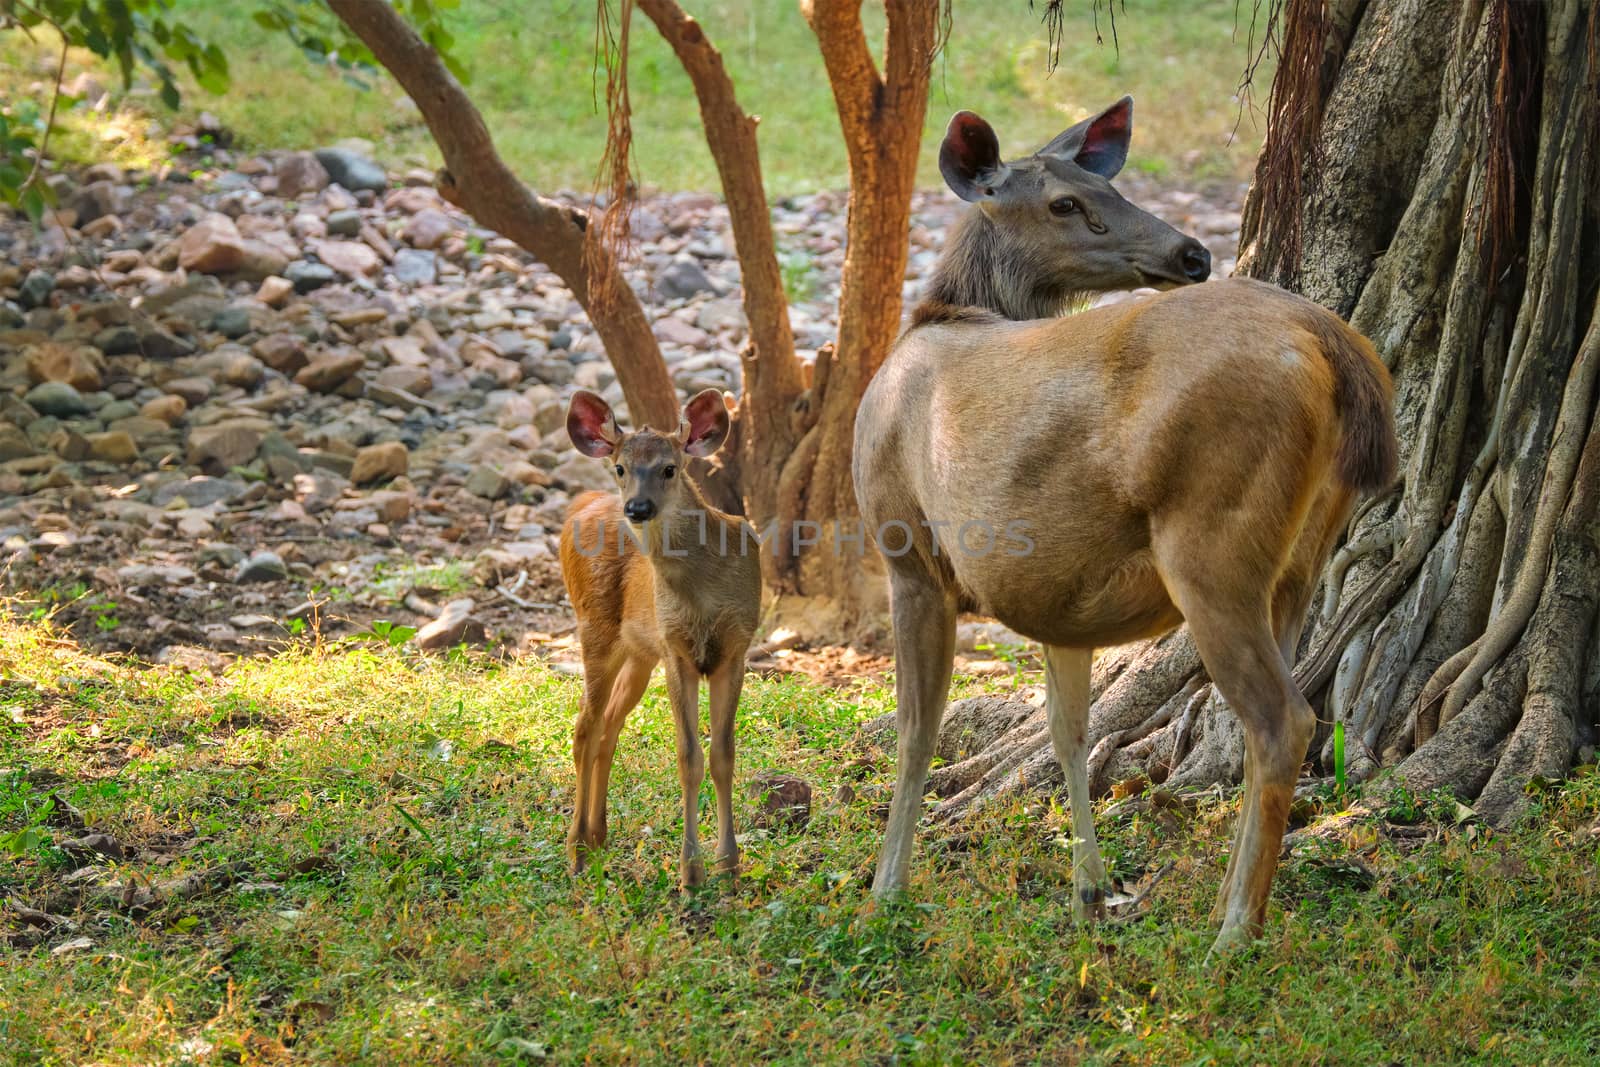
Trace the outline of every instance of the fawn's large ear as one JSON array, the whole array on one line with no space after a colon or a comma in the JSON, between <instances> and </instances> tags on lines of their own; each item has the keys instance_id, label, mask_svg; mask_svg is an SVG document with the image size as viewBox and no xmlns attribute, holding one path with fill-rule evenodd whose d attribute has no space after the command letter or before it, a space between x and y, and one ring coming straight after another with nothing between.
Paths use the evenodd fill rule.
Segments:
<instances>
[{"instance_id":1,"label":"fawn's large ear","mask_svg":"<svg viewBox=\"0 0 1600 1067\"><path fill-rule=\"evenodd\" d=\"M576 449L584 455L596 458L603 458L612 455L621 436L612 409L598 394L580 389L571 399L567 416L567 431Z\"/></svg>"},{"instance_id":2,"label":"fawn's large ear","mask_svg":"<svg viewBox=\"0 0 1600 1067\"><path fill-rule=\"evenodd\" d=\"M939 152L939 167L949 187L964 201L975 202L993 196L1009 175L1010 171L1000 158L998 139L991 126L981 117L970 111L961 111L952 116Z\"/></svg>"},{"instance_id":3,"label":"fawn's large ear","mask_svg":"<svg viewBox=\"0 0 1600 1067\"><path fill-rule=\"evenodd\" d=\"M1040 150L1038 154L1067 161L1108 179L1115 176L1126 162L1131 134L1133 100L1131 96L1126 96L1102 112L1069 128Z\"/></svg>"},{"instance_id":4,"label":"fawn's large ear","mask_svg":"<svg viewBox=\"0 0 1600 1067\"><path fill-rule=\"evenodd\" d=\"M715 388L703 390L688 401L684 409L679 436L681 446L688 455L704 458L715 453L727 437L730 425L729 414L723 394Z\"/></svg>"}]
</instances>

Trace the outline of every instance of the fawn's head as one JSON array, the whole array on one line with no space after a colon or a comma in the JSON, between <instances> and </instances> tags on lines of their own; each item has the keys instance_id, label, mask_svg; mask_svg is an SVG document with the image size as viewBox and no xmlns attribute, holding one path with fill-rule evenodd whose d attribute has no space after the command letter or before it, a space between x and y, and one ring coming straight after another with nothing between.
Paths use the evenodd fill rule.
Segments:
<instances>
[{"instance_id":1,"label":"fawn's head","mask_svg":"<svg viewBox=\"0 0 1600 1067\"><path fill-rule=\"evenodd\" d=\"M973 217L965 221L966 239L987 243L986 255L948 255L943 272L979 271L1000 272L1000 280L949 277L957 295L964 289L1001 289L1002 302L1033 308L1050 303L1050 297L1143 287L1172 288L1206 280L1210 272L1210 255L1203 245L1125 199L1110 183L1126 161L1131 132L1132 98L1125 97L1102 112L1069 128L1031 156L1002 162L996 133L984 119L966 110L952 117L938 155L941 172L955 194L976 206L986 226ZM1000 308L1013 317L1037 317Z\"/></svg>"},{"instance_id":2,"label":"fawn's head","mask_svg":"<svg viewBox=\"0 0 1600 1067\"><path fill-rule=\"evenodd\" d=\"M729 415L723 395L717 389L706 389L687 401L677 434L664 434L649 428L628 432L620 430L611 407L595 393L580 389L570 401L566 428L575 447L584 455L609 460L623 503L625 517L635 525L688 508L701 506L698 494L683 472L688 458L705 458L717 452L729 432Z\"/></svg>"}]
</instances>

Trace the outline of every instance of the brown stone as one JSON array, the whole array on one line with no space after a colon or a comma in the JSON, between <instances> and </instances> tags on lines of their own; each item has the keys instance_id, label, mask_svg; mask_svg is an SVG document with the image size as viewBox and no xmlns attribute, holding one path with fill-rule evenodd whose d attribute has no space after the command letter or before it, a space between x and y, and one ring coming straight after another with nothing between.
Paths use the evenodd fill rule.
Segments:
<instances>
[{"instance_id":1,"label":"brown stone","mask_svg":"<svg viewBox=\"0 0 1600 1067\"><path fill-rule=\"evenodd\" d=\"M308 361L302 339L296 335L288 333L269 334L256 341L252 348L254 355L269 367L283 374L294 374L306 366Z\"/></svg>"},{"instance_id":2,"label":"brown stone","mask_svg":"<svg viewBox=\"0 0 1600 1067\"><path fill-rule=\"evenodd\" d=\"M249 463L257 454L265 432L259 419L235 419L204 427L198 427L189 432L188 457L190 463L202 467L219 467L224 470Z\"/></svg>"},{"instance_id":3,"label":"brown stone","mask_svg":"<svg viewBox=\"0 0 1600 1067\"><path fill-rule=\"evenodd\" d=\"M189 408L197 407L209 399L215 387L211 379L204 377L184 377L168 381L163 387L165 391L183 398Z\"/></svg>"},{"instance_id":4,"label":"brown stone","mask_svg":"<svg viewBox=\"0 0 1600 1067\"><path fill-rule=\"evenodd\" d=\"M389 389L397 389L415 396L422 396L433 388L432 374L425 368L405 365L395 365L383 369L374 377L374 383Z\"/></svg>"},{"instance_id":5,"label":"brown stone","mask_svg":"<svg viewBox=\"0 0 1600 1067\"><path fill-rule=\"evenodd\" d=\"M795 776L772 771L761 771L750 781L748 791L759 807L753 821L760 828L785 827L791 829L802 829L810 819L813 790L807 782Z\"/></svg>"},{"instance_id":6,"label":"brown stone","mask_svg":"<svg viewBox=\"0 0 1600 1067\"><path fill-rule=\"evenodd\" d=\"M247 248L233 221L225 215L213 213L205 217L186 231L178 241L178 262L184 269L209 274L227 273L238 269L247 257Z\"/></svg>"},{"instance_id":7,"label":"brown stone","mask_svg":"<svg viewBox=\"0 0 1600 1067\"><path fill-rule=\"evenodd\" d=\"M158 420L168 425L174 424L182 418L188 409L188 404L181 395L169 394L149 400L140 408L140 414L147 418Z\"/></svg>"},{"instance_id":8,"label":"brown stone","mask_svg":"<svg viewBox=\"0 0 1600 1067\"><path fill-rule=\"evenodd\" d=\"M363 368L365 360L359 352L346 351L320 354L295 375L295 381L309 390L317 392L333 392Z\"/></svg>"},{"instance_id":9,"label":"brown stone","mask_svg":"<svg viewBox=\"0 0 1600 1067\"><path fill-rule=\"evenodd\" d=\"M376 251L367 245L358 241L332 240L312 240L309 245L324 264L336 271L350 277L371 276L376 274L382 269L382 260Z\"/></svg>"},{"instance_id":10,"label":"brown stone","mask_svg":"<svg viewBox=\"0 0 1600 1067\"><path fill-rule=\"evenodd\" d=\"M103 355L96 349L87 345L74 345L55 342L43 342L27 348L26 363L30 380L35 383L49 381L64 382L83 392L97 391L102 387L106 364Z\"/></svg>"},{"instance_id":11,"label":"brown stone","mask_svg":"<svg viewBox=\"0 0 1600 1067\"><path fill-rule=\"evenodd\" d=\"M114 431L88 435L91 457L100 461L119 464L129 464L139 459L139 450L132 436L124 431Z\"/></svg>"},{"instance_id":12,"label":"brown stone","mask_svg":"<svg viewBox=\"0 0 1600 1067\"><path fill-rule=\"evenodd\" d=\"M282 306L293 293L293 283L283 277L275 275L267 277L263 280L256 294L256 299L268 307L277 308Z\"/></svg>"},{"instance_id":13,"label":"brown stone","mask_svg":"<svg viewBox=\"0 0 1600 1067\"><path fill-rule=\"evenodd\" d=\"M298 199L308 194L318 193L329 185L331 179L326 170L311 152L293 152L279 159L275 169L278 196L287 200Z\"/></svg>"},{"instance_id":14,"label":"brown stone","mask_svg":"<svg viewBox=\"0 0 1600 1067\"><path fill-rule=\"evenodd\" d=\"M402 476L407 473L408 461L408 452L404 444L398 441L389 441L363 447L356 454L350 477L353 484L365 485Z\"/></svg>"}]
</instances>

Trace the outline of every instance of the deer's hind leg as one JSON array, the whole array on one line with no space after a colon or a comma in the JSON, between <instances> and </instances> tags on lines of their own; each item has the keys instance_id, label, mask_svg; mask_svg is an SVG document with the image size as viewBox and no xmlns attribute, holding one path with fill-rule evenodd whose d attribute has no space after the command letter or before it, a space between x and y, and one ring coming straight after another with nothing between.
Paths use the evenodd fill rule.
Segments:
<instances>
[{"instance_id":1,"label":"deer's hind leg","mask_svg":"<svg viewBox=\"0 0 1600 1067\"><path fill-rule=\"evenodd\" d=\"M1315 726L1315 714L1295 686L1279 642L1298 635L1298 624L1273 628L1273 599L1287 560L1277 558L1259 539L1260 529L1212 529L1208 538L1199 530L1174 527L1158 531L1152 544L1165 582L1184 616L1209 675L1245 728L1245 791L1227 870L1213 915L1222 924L1214 948L1226 949L1260 935L1298 773ZM1195 544L1231 545L1236 551L1226 560L1192 550ZM1293 550L1288 535L1278 542L1285 557ZM1293 515L1294 508L1282 508L1276 514Z\"/></svg>"}]
</instances>

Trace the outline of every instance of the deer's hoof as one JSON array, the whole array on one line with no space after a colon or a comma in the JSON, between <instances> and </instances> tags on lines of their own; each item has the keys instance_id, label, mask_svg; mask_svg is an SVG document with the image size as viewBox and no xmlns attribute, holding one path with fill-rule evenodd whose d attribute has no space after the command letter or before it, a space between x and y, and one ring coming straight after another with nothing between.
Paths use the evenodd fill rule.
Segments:
<instances>
[{"instance_id":1,"label":"deer's hoof","mask_svg":"<svg viewBox=\"0 0 1600 1067\"><path fill-rule=\"evenodd\" d=\"M1089 924L1104 921L1107 917L1107 901L1110 891L1109 886L1092 884L1075 886L1072 901L1072 911L1074 919L1079 922Z\"/></svg>"},{"instance_id":2,"label":"deer's hoof","mask_svg":"<svg viewBox=\"0 0 1600 1067\"><path fill-rule=\"evenodd\" d=\"M680 889L687 890L697 888L705 884L706 874L704 863L698 858L682 865L680 871Z\"/></svg>"}]
</instances>

